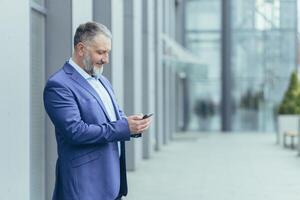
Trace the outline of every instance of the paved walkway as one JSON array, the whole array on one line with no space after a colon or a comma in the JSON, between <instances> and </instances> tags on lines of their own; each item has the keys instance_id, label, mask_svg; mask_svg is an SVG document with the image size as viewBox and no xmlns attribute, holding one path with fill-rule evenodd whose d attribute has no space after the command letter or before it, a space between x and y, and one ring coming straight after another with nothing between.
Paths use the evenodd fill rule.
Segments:
<instances>
[{"instance_id":1,"label":"paved walkway","mask_svg":"<svg viewBox=\"0 0 300 200\"><path fill-rule=\"evenodd\" d=\"M294 151L275 145L275 135L254 133L250 134L197 134L193 134L177 135L173 142L166 146L159 152L154 154L152 159L140 162L137 171L128 173L129 189L129 194L126 200L300 200L300 159Z\"/></svg>"}]
</instances>

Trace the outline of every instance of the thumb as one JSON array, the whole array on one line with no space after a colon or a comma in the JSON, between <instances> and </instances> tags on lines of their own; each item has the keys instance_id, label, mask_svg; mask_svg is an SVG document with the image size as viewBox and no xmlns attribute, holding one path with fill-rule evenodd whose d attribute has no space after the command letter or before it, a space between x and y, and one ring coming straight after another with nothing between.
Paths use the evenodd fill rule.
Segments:
<instances>
[{"instance_id":1,"label":"thumb","mask_svg":"<svg viewBox=\"0 0 300 200\"><path fill-rule=\"evenodd\" d=\"M138 120L142 119L143 118L143 114L135 114L137 115L133 115L133 119Z\"/></svg>"}]
</instances>

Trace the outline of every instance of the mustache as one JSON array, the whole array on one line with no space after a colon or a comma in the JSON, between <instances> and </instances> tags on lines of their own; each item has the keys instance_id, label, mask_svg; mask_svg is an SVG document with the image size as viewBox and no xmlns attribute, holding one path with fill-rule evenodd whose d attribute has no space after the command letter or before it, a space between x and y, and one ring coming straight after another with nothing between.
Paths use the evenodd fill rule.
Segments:
<instances>
[{"instance_id":1,"label":"mustache","mask_svg":"<svg viewBox=\"0 0 300 200\"><path fill-rule=\"evenodd\" d=\"M106 63L104 61L100 61L95 64L102 65Z\"/></svg>"}]
</instances>

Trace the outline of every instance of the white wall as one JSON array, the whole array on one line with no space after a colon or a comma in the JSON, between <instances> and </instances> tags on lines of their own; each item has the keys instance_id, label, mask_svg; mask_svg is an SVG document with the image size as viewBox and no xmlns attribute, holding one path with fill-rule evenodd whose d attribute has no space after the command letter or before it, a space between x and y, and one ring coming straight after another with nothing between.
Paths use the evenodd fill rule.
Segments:
<instances>
[{"instance_id":1,"label":"white wall","mask_svg":"<svg viewBox=\"0 0 300 200\"><path fill-rule=\"evenodd\" d=\"M30 42L29 38L30 18L29 0L0 0L0 6L1 10L0 17L0 30L1 34L0 41L2 47L0 51L1 63L0 67L1 71L0 88L1 95L0 102L0 111L1 135L0 156L2 159L0 166L0 193L1 199L14 200L29 200L30 183L29 170L30 153L29 148L30 108L29 104L30 98L29 96L30 92Z\"/></svg>"}]
</instances>

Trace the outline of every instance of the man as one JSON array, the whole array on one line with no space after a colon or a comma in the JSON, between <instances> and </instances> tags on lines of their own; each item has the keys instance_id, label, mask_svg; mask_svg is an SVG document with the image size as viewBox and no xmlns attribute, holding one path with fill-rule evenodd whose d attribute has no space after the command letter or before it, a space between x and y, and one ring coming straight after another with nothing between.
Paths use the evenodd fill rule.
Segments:
<instances>
[{"instance_id":1,"label":"man","mask_svg":"<svg viewBox=\"0 0 300 200\"><path fill-rule=\"evenodd\" d=\"M44 90L44 102L45 108L49 116L55 127L58 153L58 157L56 165L56 180L53 200L109 200L120 199L127 194L127 186L125 160L125 145L124 141L130 140L130 136L145 131L151 123L151 119L142 119L142 115L134 115L126 117L117 104L111 85L107 79L101 75L103 69L103 65L109 62L109 53L111 49L111 33L104 25L92 22L88 22L79 26L76 31L74 38L74 52L72 58L69 59L60 70L50 77Z\"/></svg>"}]
</instances>

